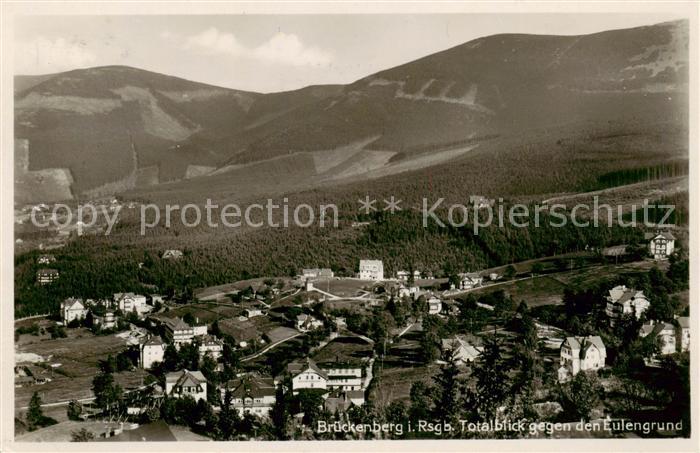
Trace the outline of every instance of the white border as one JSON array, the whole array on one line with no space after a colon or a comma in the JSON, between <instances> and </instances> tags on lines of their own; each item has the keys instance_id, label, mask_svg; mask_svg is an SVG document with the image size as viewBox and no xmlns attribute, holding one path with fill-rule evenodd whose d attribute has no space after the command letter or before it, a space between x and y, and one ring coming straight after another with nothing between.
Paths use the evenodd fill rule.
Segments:
<instances>
[{"instance_id":1,"label":"white border","mask_svg":"<svg viewBox=\"0 0 700 453\"><path fill-rule=\"evenodd\" d=\"M696 305L697 295L699 250L693 213L698 212L695 179L699 176L700 164L697 156L698 132L698 2L633 2L595 1L585 2L313 2L144 2L134 1L112 2L46 2L6 2L1 5L2 45L0 52L0 84L3 102L0 113L0 132L2 175L2 220L0 224L0 294L3 302L0 311L2 339L0 354L1 427L0 448L4 451L28 452L33 451L146 451L153 452L176 451L332 451L336 452L363 451L562 451L700 451L700 426L698 396L698 362L700 314ZM14 15L58 15L235 14L367 14L488 13L520 14L543 13L573 13L580 14L603 13L653 14L675 12L688 17L690 26L690 185L691 326L691 351L696 352L691 360L692 439L530 440L434 440L268 442L153 442L145 444L109 443L14 443L14 398L13 285L14 281L13 192L13 94L12 62L13 20Z\"/></svg>"}]
</instances>

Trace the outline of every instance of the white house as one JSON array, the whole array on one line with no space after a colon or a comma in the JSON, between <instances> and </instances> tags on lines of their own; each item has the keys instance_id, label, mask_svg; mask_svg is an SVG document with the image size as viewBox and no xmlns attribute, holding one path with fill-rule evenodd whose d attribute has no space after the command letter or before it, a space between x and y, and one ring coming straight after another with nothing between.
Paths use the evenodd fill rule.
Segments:
<instances>
[{"instance_id":1,"label":"white house","mask_svg":"<svg viewBox=\"0 0 700 453\"><path fill-rule=\"evenodd\" d=\"M88 315L88 310L85 305L81 299L73 298L68 298L61 302L61 316L65 325L76 319L79 320L83 319Z\"/></svg>"},{"instance_id":2,"label":"white house","mask_svg":"<svg viewBox=\"0 0 700 453\"><path fill-rule=\"evenodd\" d=\"M328 376L314 361L309 358L304 359L306 360L289 363L287 367L287 371L292 377L292 389L295 394L301 389L318 389L327 390Z\"/></svg>"},{"instance_id":3,"label":"white house","mask_svg":"<svg viewBox=\"0 0 700 453\"><path fill-rule=\"evenodd\" d=\"M648 309L650 303L642 291L638 291L634 289L628 288L624 285L619 285L610 290L607 299L606 313L610 320L610 324L614 325L615 321L625 315L629 314L633 314L636 319L640 319L641 315Z\"/></svg>"},{"instance_id":4,"label":"white house","mask_svg":"<svg viewBox=\"0 0 700 453\"><path fill-rule=\"evenodd\" d=\"M657 339L659 350L659 355L665 355L674 354L676 351L677 340L676 339L676 329L673 324L666 322L658 322L650 321L643 324L640 329L639 335L644 338L651 335Z\"/></svg>"},{"instance_id":5,"label":"white house","mask_svg":"<svg viewBox=\"0 0 700 453\"><path fill-rule=\"evenodd\" d=\"M606 353L606 349L600 336L589 336L585 337L567 337L560 347L560 367L558 371L558 377L560 382L566 381L577 374L581 371L602 369L605 365Z\"/></svg>"},{"instance_id":6,"label":"white house","mask_svg":"<svg viewBox=\"0 0 700 453\"><path fill-rule=\"evenodd\" d=\"M427 302L428 306L428 314L432 315L436 315L440 313L442 310L442 301L437 297L433 295L428 298Z\"/></svg>"},{"instance_id":7,"label":"white house","mask_svg":"<svg viewBox=\"0 0 700 453\"><path fill-rule=\"evenodd\" d=\"M301 332L305 332L319 328L323 327L323 322L310 315L305 314L301 314L296 317L296 328Z\"/></svg>"},{"instance_id":8,"label":"white house","mask_svg":"<svg viewBox=\"0 0 700 453\"><path fill-rule=\"evenodd\" d=\"M263 377L256 374L249 374L230 380L225 387L221 389L221 401L225 401L226 388L229 390L231 399L231 406L236 409L241 417L248 413L261 417L268 417L276 401L276 392L275 385L271 377Z\"/></svg>"},{"instance_id":9,"label":"white house","mask_svg":"<svg viewBox=\"0 0 700 453\"><path fill-rule=\"evenodd\" d=\"M649 241L649 253L657 260L666 259L673 254L675 247L675 238L671 232L659 232L652 236Z\"/></svg>"},{"instance_id":10,"label":"white house","mask_svg":"<svg viewBox=\"0 0 700 453\"><path fill-rule=\"evenodd\" d=\"M400 270L396 272L396 278L400 281L401 281L405 282L409 280L409 276L411 275L409 271L401 270ZM421 274L419 270L414 270L412 275L414 280L419 279L421 278Z\"/></svg>"},{"instance_id":11,"label":"white house","mask_svg":"<svg viewBox=\"0 0 700 453\"><path fill-rule=\"evenodd\" d=\"M380 260L360 260L359 269L359 279L362 280L380 281L384 280L384 273L383 262Z\"/></svg>"},{"instance_id":12,"label":"white house","mask_svg":"<svg viewBox=\"0 0 700 453\"><path fill-rule=\"evenodd\" d=\"M188 395L192 396L197 401L202 400L206 401L207 395L207 381L203 374L199 371L190 371L186 369L166 374L166 386L165 390L167 395L178 398Z\"/></svg>"},{"instance_id":13,"label":"white house","mask_svg":"<svg viewBox=\"0 0 700 453\"><path fill-rule=\"evenodd\" d=\"M149 369L157 362L163 362L164 358L164 354L166 346L159 336L155 336L147 339L140 344L140 363L142 368Z\"/></svg>"},{"instance_id":14,"label":"white house","mask_svg":"<svg viewBox=\"0 0 700 453\"><path fill-rule=\"evenodd\" d=\"M179 318L168 318L163 322L165 336L168 341L174 344L177 349L183 344L187 344L191 343L194 337L194 331L192 327Z\"/></svg>"},{"instance_id":15,"label":"white house","mask_svg":"<svg viewBox=\"0 0 700 453\"><path fill-rule=\"evenodd\" d=\"M443 351L447 351L454 354L452 357L455 362L469 363L474 361L483 351L483 347L478 346L474 346L465 340L457 336L447 339L442 339L441 345Z\"/></svg>"},{"instance_id":16,"label":"white house","mask_svg":"<svg viewBox=\"0 0 700 453\"><path fill-rule=\"evenodd\" d=\"M113 297L120 310L125 313L133 312L141 316L152 308L146 304L146 296L135 294L132 291L127 293L115 293Z\"/></svg>"},{"instance_id":17,"label":"white house","mask_svg":"<svg viewBox=\"0 0 700 453\"><path fill-rule=\"evenodd\" d=\"M198 349L201 359L208 355L209 356L216 361L221 357L223 350L223 342L213 335L205 335L198 340Z\"/></svg>"},{"instance_id":18,"label":"white house","mask_svg":"<svg viewBox=\"0 0 700 453\"><path fill-rule=\"evenodd\" d=\"M259 316L262 316L263 314L262 310L258 308L249 308L244 311L245 315L247 318L251 318Z\"/></svg>"},{"instance_id":19,"label":"white house","mask_svg":"<svg viewBox=\"0 0 700 453\"><path fill-rule=\"evenodd\" d=\"M483 277L476 273L463 273L459 274L460 282L460 289L464 290L473 288L481 285L483 281Z\"/></svg>"}]
</instances>

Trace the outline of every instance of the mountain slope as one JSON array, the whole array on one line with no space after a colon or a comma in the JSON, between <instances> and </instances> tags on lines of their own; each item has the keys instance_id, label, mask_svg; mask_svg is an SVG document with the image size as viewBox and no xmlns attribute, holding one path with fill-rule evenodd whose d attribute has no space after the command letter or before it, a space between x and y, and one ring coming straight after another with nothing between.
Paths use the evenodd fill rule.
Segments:
<instances>
[{"instance_id":1,"label":"mountain slope","mask_svg":"<svg viewBox=\"0 0 700 453\"><path fill-rule=\"evenodd\" d=\"M259 94L210 86L127 67L102 67L45 76L17 77L15 98L16 138L28 140L28 170L63 169L73 175L72 193L78 196L109 193L196 176L215 179L217 187L224 183L229 170L231 190L235 191L242 164L263 163L255 167L263 172L266 163L280 158L300 160L292 166L314 182L388 175L442 163L445 156L459 156L498 137L506 137L546 128L566 127L570 130L605 127L611 120L621 124L646 124L661 120L687 129L688 57L688 23L683 21L581 36L499 35L481 38L369 76L348 85L315 86L284 93Z\"/></svg>"},{"instance_id":2,"label":"mountain slope","mask_svg":"<svg viewBox=\"0 0 700 453\"><path fill-rule=\"evenodd\" d=\"M442 145L486 135L511 133L515 131L577 122L676 117L680 123L688 119L677 115L685 110L688 78L688 30L686 22L675 22L624 30L617 30L583 36L497 35L479 39L367 77L346 87L341 94L305 107L302 111L289 114L242 137L243 149L233 160L245 162L261 155L270 156L292 150L309 150L331 148L371 136L380 135L371 148L410 152L438 148Z\"/></svg>"}]
</instances>

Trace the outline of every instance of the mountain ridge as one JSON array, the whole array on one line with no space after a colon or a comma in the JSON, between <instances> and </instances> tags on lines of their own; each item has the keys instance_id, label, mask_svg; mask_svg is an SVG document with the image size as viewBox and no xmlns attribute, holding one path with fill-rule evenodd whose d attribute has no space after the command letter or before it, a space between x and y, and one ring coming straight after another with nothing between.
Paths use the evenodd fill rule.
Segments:
<instances>
[{"instance_id":1,"label":"mountain ridge","mask_svg":"<svg viewBox=\"0 0 700 453\"><path fill-rule=\"evenodd\" d=\"M482 37L367 76L346 85L316 85L278 93L261 93L225 88L125 66L112 65L37 76L16 76L15 107L15 137L29 140L29 171L66 167L73 174L72 192L79 196L124 180L127 186L114 185L115 191L132 190L140 184L155 184L203 175L217 169L303 153L325 153L362 142L364 153L349 152L346 163L336 168L365 168L382 174L386 158L371 153L393 153L392 159L401 159L429 162L424 155L496 136L564 124L646 121L661 117L687 125L687 22L681 21L574 36L503 34ZM138 168L134 168L133 149L138 155ZM136 173L149 177L130 177Z\"/></svg>"}]
</instances>

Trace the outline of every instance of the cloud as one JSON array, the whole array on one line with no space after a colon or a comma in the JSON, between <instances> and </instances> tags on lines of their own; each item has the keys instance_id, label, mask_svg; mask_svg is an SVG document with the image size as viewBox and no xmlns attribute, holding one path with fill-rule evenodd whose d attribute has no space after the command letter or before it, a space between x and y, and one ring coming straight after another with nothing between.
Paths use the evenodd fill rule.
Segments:
<instances>
[{"instance_id":1,"label":"cloud","mask_svg":"<svg viewBox=\"0 0 700 453\"><path fill-rule=\"evenodd\" d=\"M332 63L333 58L331 53L312 46L306 46L297 35L280 32L276 33L267 41L256 47L248 47L239 42L232 33L222 32L214 26L198 34L187 37L184 41L183 48L191 50L198 50L208 54L221 54L254 59L272 64L279 64L295 66L317 66L326 67Z\"/></svg>"},{"instance_id":2,"label":"cloud","mask_svg":"<svg viewBox=\"0 0 700 453\"><path fill-rule=\"evenodd\" d=\"M96 55L87 49L85 43L67 40L63 38L51 39L39 36L30 41L18 41L15 47L15 74L42 74L92 66L97 59Z\"/></svg>"}]
</instances>

